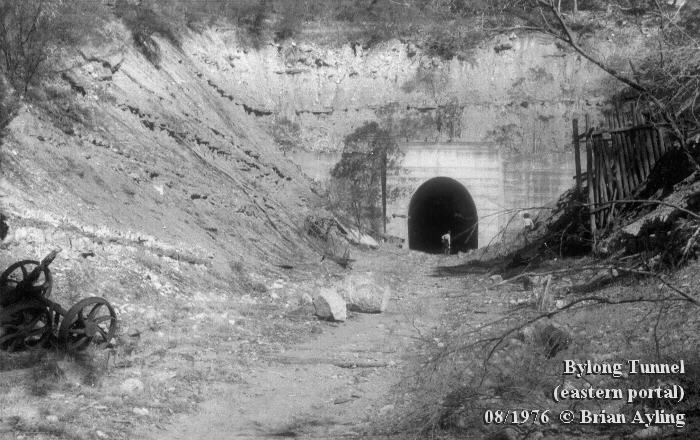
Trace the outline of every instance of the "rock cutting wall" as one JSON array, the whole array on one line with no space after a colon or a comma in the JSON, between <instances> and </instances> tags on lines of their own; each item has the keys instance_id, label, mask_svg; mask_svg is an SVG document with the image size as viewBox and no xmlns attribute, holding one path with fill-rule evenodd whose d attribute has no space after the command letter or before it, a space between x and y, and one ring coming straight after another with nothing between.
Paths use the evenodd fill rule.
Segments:
<instances>
[{"instance_id":1,"label":"rock cutting wall","mask_svg":"<svg viewBox=\"0 0 700 440\"><path fill-rule=\"evenodd\" d=\"M403 141L493 141L502 149L526 153L541 153L564 150L570 145L570 118L587 113L597 113L613 84L599 69L550 40L535 36L503 36L488 42L473 51L469 59L443 60L425 55L418 47L394 40L369 49L348 45L336 49L322 48L307 44L268 45L257 51L243 49L237 44L233 33L211 31L194 39L192 43L208 51L193 53L207 68L202 72L222 94L243 106L273 133L289 136L296 149L315 151L340 150L344 136L368 120L381 120L390 125Z\"/></svg>"},{"instance_id":2,"label":"rock cutting wall","mask_svg":"<svg viewBox=\"0 0 700 440\"><path fill-rule=\"evenodd\" d=\"M367 121L380 120L392 127L402 141L489 141L498 151L542 154L568 149L570 117L598 108L609 88L601 73L575 56L568 55L552 42L536 38L502 37L474 51L470 59L445 61L424 55L420 49L394 40L368 50L358 46L327 48L304 44L267 45L257 50L242 47L233 29L211 29L185 37L179 49L159 39L160 61L156 66L129 44L126 29L114 24L115 40L98 47L84 47L74 65L45 89L47 96L24 108L9 127L2 150L3 177L2 182L3 207L10 217L10 242L18 225L40 221L44 232L36 239L37 255L52 245L52 229L68 248L87 239L84 249L72 249L78 254L99 243L146 244L161 253L200 262L215 261L224 268L231 260L255 258L282 264L302 257L308 250L299 231L309 202L316 199L305 176L279 150L340 152L343 137ZM301 159L301 168L318 174L319 163Z\"/></svg>"}]
</instances>

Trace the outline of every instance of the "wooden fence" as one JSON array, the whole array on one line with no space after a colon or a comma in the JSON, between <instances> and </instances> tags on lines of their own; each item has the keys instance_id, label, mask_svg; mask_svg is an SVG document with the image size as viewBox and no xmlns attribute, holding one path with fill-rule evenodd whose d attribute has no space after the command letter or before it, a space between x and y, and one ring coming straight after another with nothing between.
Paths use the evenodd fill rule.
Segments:
<instances>
[{"instance_id":1,"label":"wooden fence","mask_svg":"<svg viewBox=\"0 0 700 440\"><path fill-rule=\"evenodd\" d=\"M573 127L577 180L577 189L580 193L582 186L582 177L586 178L588 192L587 196L589 207L592 233L609 225L615 215L616 205L614 201L632 198L635 192L646 179L661 156L667 151L663 129L648 123L639 113L632 111L618 111L606 116L607 128L594 130L589 128L588 115L585 122L585 133L578 135L578 120L573 120ZM580 143L581 138L585 139L586 157L586 172L581 174Z\"/></svg>"}]
</instances>

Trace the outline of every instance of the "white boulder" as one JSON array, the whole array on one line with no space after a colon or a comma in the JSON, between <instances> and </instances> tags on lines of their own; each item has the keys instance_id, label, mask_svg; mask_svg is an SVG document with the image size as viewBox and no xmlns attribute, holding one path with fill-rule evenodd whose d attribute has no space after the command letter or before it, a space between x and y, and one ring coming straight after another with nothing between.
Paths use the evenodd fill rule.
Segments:
<instances>
[{"instance_id":1,"label":"white boulder","mask_svg":"<svg viewBox=\"0 0 700 440\"><path fill-rule=\"evenodd\" d=\"M320 288L313 299L315 314L321 318L337 321L345 321L347 318L347 308L345 300L340 296L335 288L326 288Z\"/></svg>"},{"instance_id":2,"label":"white boulder","mask_svg":"<svg viewBox=\"0 0 700 440\"><path fill-rule=\"evenodd\" d=\"M348 276L345 280L341 292L350 310L365 313L381 313L386 310L389 302L391 292L389 288L381 285L369 273L362 275L356 275Z\"/></svg>"}]
</instances>

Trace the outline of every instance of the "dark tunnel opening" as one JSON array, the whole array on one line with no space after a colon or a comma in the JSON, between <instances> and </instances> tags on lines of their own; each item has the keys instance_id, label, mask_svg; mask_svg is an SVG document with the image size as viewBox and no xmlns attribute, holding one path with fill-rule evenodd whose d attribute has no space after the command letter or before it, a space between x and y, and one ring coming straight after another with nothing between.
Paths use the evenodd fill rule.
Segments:
<instances>
[{"instance_id":1,"label":"dark tunnel opening","mask_svg":"<svg viewBox=\"0 0 700 440\"><path fill-rule=\"evenodd\" d=\"M454 179L443 177L436 177L427 181L420 186L411 199L409 207L408 220L408 230L409 248L430 253L438 253L442 252L441 236L450 230L452 238L452 253L478 248L478 219L476 207L471 196L465 187Z\"/></svg>"}]
</instances>

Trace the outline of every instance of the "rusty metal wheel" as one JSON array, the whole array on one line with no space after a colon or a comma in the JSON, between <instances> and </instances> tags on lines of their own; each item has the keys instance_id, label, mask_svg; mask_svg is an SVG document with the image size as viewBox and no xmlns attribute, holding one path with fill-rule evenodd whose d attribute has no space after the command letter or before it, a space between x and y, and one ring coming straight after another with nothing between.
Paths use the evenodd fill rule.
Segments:
<instances>
[{"instance_id":1,"label":"rusty metal wheel","mask_svg":"<svg viewBox=\"0 0 700 440\"><path fill-rule=\"evenodd\" d=\"M59 343L69 351L79 351L85 349L91 343L99 345L105 345L110 342L116 333L117 325L117 318L113 307L104 299L100 297L90 297L82 300L75 304L64 316L59 329L58 336Z\"/></svg>"},{"instance_id":2,"label":"rusty metal wheel","mask_svg":"<svg viewBox=\"0 0 700 440\"><path fill-rule=\"evenodd\" d=\"M23 260L10 265L0 276L0 304L8 305L7 302L10 301L7 297L16 290L17 286L22 284L40 263L34 260ZM25 294L30 297L34 296L49 297L52 289L52 276L48 267L44 267L38 275L39 276L28 285L23 285L22 289Z\"/></svg>"},{"instance_id":3,"label":"rusty metal wheel","mask_svg":"<svg viewBox=\"0 0 700 440\"><path fill-rule=\"evenodd\" d=\"M52 336L53 326L53 322L52 315L44 303L37 301L29 301L11 305L0 310L0 349L8 351L17 351L25 349L43 347Z\"/></svg>"}]
</instances>

